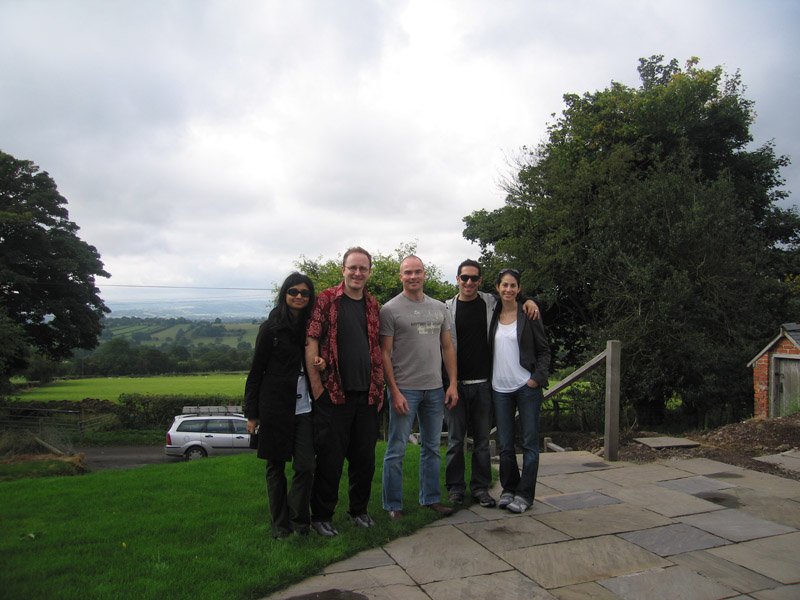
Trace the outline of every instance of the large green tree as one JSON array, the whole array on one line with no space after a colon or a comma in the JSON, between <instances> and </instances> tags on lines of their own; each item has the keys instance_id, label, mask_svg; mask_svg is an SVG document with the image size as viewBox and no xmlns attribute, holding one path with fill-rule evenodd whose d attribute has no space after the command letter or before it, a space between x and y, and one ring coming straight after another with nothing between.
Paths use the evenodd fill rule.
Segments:
<instances>
[{"instance_id":1,"label":"large green tree","mask_svg":"<svg viewBox=\"0 0 800 600\"><path fill-rule=\"evenodd\" d=\"M399 278L401 259L416 252L416 244L410 243L399 247L391 254L372 254L372 273L366 288L382 305L402 291L402 285ZM340 256L336 259L310 259L304 256L294 263L296 268L309 276L314 283L317 293L342 282L342 261ZM426 271L425 294L443 301L454 296L458 292L457 287L443 279L440 269L435 265L425 263Z\"/></svg>"},{"instance_id":2,"label":"large green tree","mask_svg":"<svg viewBox=\"0 0 800 600\"><path fill-rule=\"evenodd\" d=\"M486 261L511 263L522 267L524 287L539 296L551 334L563 362L573 364L603 348L606 338L623 340L623 393L644 425L659 422L667 400L677 394L702 426L713 409L730 418L743 417L752 406L752 382L746 363L790 315L791 281L799 270L800 220L795 209L782 209L777 202L786 197L779 171L789 159L775 154L772 143L750 148L753 105L745 96L739 73L726 77L721 68L701 69L693 58L683 68L656 56L640 60L641 87L631 88L614 82L606 89L592 93L564 95L564 112L549 126L547 139L521 157L519 170L508 184L506 205L492 212L478 211L466 217L465 237L479 243Z\"/></svg>"},{"instance_id":3,"label":"large green tree","mask_svg":"<svg viewBox=\"0 0 800 600\"><path fill-rule=\"evenodd\" d=\"M9 375L22 369L27 361L27 345L49 359L59 359L70 355L73 349L95 347L101 331L101 316L108 310L101 299L95 283L95 276L108 277L96 249L78 237L78 226L70 220L66 207L67 201L59 192L53 179L30 161L19 160L0 150L0 329L12 333L16 342L10 348L4 343L0 358L0 379L7 381Z\"/></svg>"}]
</instances>

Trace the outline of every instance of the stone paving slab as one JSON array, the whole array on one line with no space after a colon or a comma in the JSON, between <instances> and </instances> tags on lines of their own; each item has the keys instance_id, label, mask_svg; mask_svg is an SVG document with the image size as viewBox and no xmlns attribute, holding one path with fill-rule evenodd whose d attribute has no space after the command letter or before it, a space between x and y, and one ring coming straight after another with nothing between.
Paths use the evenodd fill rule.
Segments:
<instances>
[{"instance_id":1,"label":"stone paving slab","mask_svg":"<svg viewBox=\"0 0 800 600\"><path fill-rule=\"evenodd\" d=\"M624 533L619 536L648 550L663 557L688 552L716 547L728 544L728 540L712 535L705 531L680 523L649 529Z\"/></svg>"},{"instance_id":2,"label":"stone paving slab","mask_svg":"<svg viewBox=\"0 0 800 600\"><path fill-rule=\"evenodd\" d=\"M576 540L531 547L526 549L501 552L499 556L527 576L546 589L566 586L671 565L669 561L615 536L604 536L597 538Z\"/></svg>"},{"instance_id":3,"label":"stone paving slab","mask_svg":"<svg viewBox=\"0 0 800 600\"><path fill-rule=\"evenodd\" d=\"M624 504L617 504L549 514L536 517L537 520L574 538L583 538L625 532L662 526L672 524L671 520L641 507Z\"/></svg>"},{"instance_id":4,"label":"stone paving slab","mask_svg":"<svg viewBox=\"0 0 800 600\"><path fill-rule=\"evenodd\" d=\"M800 500L800 482L777 476L749 470L719 462L701 458L693 459L672 459L663 463L670 465L668 466L734 484L738 486L758 490L780 498L792 498Z\"/></svg>"},{"instance_id":5,"label":"stone paving slab","mask_svg":"<svg viewBox=\"0 0 800 600\"><path fill-rule=\"evenodd\" d=\"M689 459L675 458L671 458L661 461L664 465L698 475L704 475L708 476L723 473L733 473L744 474L746 469L706 458L693 458Z\"/></svg>"},{"instance_id":6,"label":"stone paving slab","mask_svg":"<svg viewBox=\"0 0 800 600\"><path fill-rule=\"evenodd\" d=\"M737 487L734 484L704 476L699 475L695 476L658 482L657 481L656 485L669 489L690 494L696 494L704 492L710 492Z\"/></svg>"},{"instance_id":7,"label":"stone paving slab","mask_svg":"<svg viewBox=\"0 0 800 600\"><path fill-rule=\"evenodd\" d=\"M751 596L757 600L797 600L800 596L800 584L795 585L790 585L754 593Z\"/></svg>"},{"instance_id":8,"label":"stone paving slab","mask_svg":"<svg viewBox=\"0 0 800 600\"><path fill-rule=\"evenodd\" d=\"M692 495L662 487L658 484L649 484L637 487L621 488L614 490L605 490L605 493L626 503L644 507L652 511L667 517L672 517L721 510L723 507L704 499L698 498Z\"/></svg>"},{"instance_id":9,"label":"stone paving slab","mask_svg":"<svg viewBox=\"0 0 800 600\"><path fill-rule=\"evenodd\" d=\"M656 570L618 577L598 582L624 600L640 600L646 598L661 598L673 600L681 599L690 600L715 600L736 595L735 591L701 575L681 566L677 566L669 568Z\"/></svg>"},{"instance_id":10,"label":"stone paving slab","mask_svg":"<svg viewBox=\"0 0 800 600\"><path fill-rule=\"evenodd\" d=\"M677 555L669 558L674 562L724 584L729 587L743 593L747 593L774 588L780 585L777 581L751 571L705 551L701 550Z\"/></svg>"},{"instance_id":11,"label":"stone paving slab","mask_svg":"<svg viewBox=\"0 0 800 600\"><path fill-rule=\"evenodd\" d=\"M735 563L784 584L793 584L800 583L800 554L798 550L800 546L800 532L753 540L728 546L708 550L709 553Z\"/></svg>"},{"instance_id":12,"label":"stone paving slab","mask_svg":"<svg viewBox=\"0 0 800 600\"><path fill-rule=\"evenodd\" d=\"M589 492L594 491L619 490L621 486L605 479L600 478L590 473L573 473L575 474L555 475L544 477L540 477L537 483L537 497L541 497L563 493ZM553 490L550 494L540 494L539 489L542 484Z\"/></svg>"},{"instance_id":13,"label":"stone paving slab","mask_svg":"<svg viewBox=\"0 0 800 600\"><path fill-rule=\"evenodd\" d=\"M506 572L431 583L422 586L424 590L433 600L555 600L553 596L530 579L515 570Z\"/></svg>"},{"instance_id":14,"label":"stone paving slab","mask_svg":"<svg viewBox=\"0 0 800 600\"><path fill-rule=\"evenodd\" d=\"M701 443L685 438L681 438L666 436L662 436L660 437L650 437L634 438L634 441L654 449L677 448L697 447Z\"/></svg>"},{"instance_id":15,"label":"stone paving slab","mask_svg":"<svg viewBox=\"0 0 800 600\"><path fill-rule=\"evenodd\" d=\"M330 565L323 570L323 574L327 574L372 568L382 566L388 566L396 564L394 560L381 548L375 548L360 553L348 559Z\"/></svg>"},{"instance_id":16,"label":"stone paving slab","mask_svg":"<svg viewBox=\"0 0 800 600\"><path fill-rule=\"evenodd\" d=\"M540 453L539 477L543 477L551 475L608 470L613 470L619 467L619 463L608 463L591 453L583 451L572 451L566 452ZM518 461L521 466L522 463L522 457L518 454Z\"/></svg>"},{"instance_id":17,"label":"stone paving slab","mask_svg":"<svg viewBox=\"0 0 800 600\"><path fill-rule=\"evenodd\" d=\"M735 542L740 542L759 538L789 533L797 531L793 528L755 517L742 511L734 509L727 509L720 511L682 517L678 520Z\"/></svg>"},{"instance_id":18,"label":"stone paving slab","mask_svg":"<svg viewBox=\"0 0 800 600\"><path fill-rule=\"evenodd\" d=\"M317 593L334 589L358 591L374 588L381 588L394 585L407 586L415 586L415 582L397 565L362 570L334 573L312 577L296 585L268 597L268 600L289 600L299 595Z\"/></svg>"},{"instance_id":19,"label":"stone paving slab","mask_svg":"<svg viewBox=\"0 0 800 600\"><path fill-rule=\"evenodd\" d=\"M458 526L461 530L478 543L494 553L572 539L567 535L550 527L531 517L525 518L510 518L478 523L469 523Z\"/></svg>"},{"instance_id":20,"label":"stone paving slab","mask_svg":"<svg viewBox=\"0 0 800 600\"><path fill-rule=\"evenodd\" d=\"M725 508L736 508L751 515L800 530L800 502L791 499L777 498L756 490L738 487L724 492L713 494L713 502ZM704 495L703 495L704 499L711 499Z\"/></svg>"},{"instance_id":21,"label":"stone paving slab","mask_svg":"<svg viewBox=\"0 0 800 600\"><path fill-rule=\"evenodd\" d=\"M613 470L597 471L596 476L607 480L622 486L634 486L653 483L661 481L686 477L686 473L678 469L668 467L662 464L653 464L628 466L624 468Z\"/></svg>"},{"instance_id":22,"label":"stone paving slab","mask_svg":"<svg viewBox=\"0 0 800 600\"><path fill-rule=\"evenodd\" d=\"M509 566L492 553L455 527L427 527L418 531L412 536L396 539L385 546L385 550L410 577L419 584L448 579L454 579L509 570ZM419 550L424 547L424 552Z\"/></svg>"},{"instance_id":23,"label":"stone paving slab","mask_svg":"<svg viewBox=\"0 0 800 600\"><path fill-rule=\"evenodd\" d=\"M551 487L545 483L544 484L541 478L536 481L537 482L535 490L535 498L539 498L544 496L553 495L557 494L562 492L562 490Z\"/></svg>"},{"instance_id":24,"label":"stone paving slab","mask_svg":"<svg viewBox=\"0 0 800 600\"><path fill-rule=\"evenodd\" d=\"M487 520L484 516L480 515L471 507L469 508L462 508L458 510L450 516L435 521L427 525L426 527L440 527L450 525L458 525L463 523L478 522L483 522Z\"/></svg>"},{"instance_id":25,"label":"stone paving slab","mask_svg":"<svg viewBox=\"0 0 800 600\"><path fill-rule=\"evenodd\" d=\"M766 463L775 464L794 472L800 472L800 451L794 450L778 454L756 457L755 459Z\"/></svg>"},{"instance_id":26,"label":"stone paving slab","mask_svg":"<svg viewBox=\"0 0 800 600\"><path fill-rule=\"evenodd\" d=\"M567 586L550 590L552 595L561 600L619 600L619 597L597 583L591 582Z\"/></svg>"},{"instance_id":27,"label":"stone paving slab","mask_svg":"<svg viewBox=\"0 0 800 600\"><path fill-rule=\"evenodd\" d=\"M620 503L618 499L599 492L591 491L589 492L580 492L553 496L542 498L542 502L554 507L562 511L581 509Z\"/></svg>"},{"instance_id":28,"label":"stone paving slab","mask_svg":"<svg viewBox=\"0 0 800 600\"><path fill-rule=\"evenodd\" d=\"M431 600L427 594L417 586L397 585L393 585L380 588L371 588L359 591L364 594L368 600ZM324 596L310 598L307 600L324 600Z\"/></svg>"}]
</instances>

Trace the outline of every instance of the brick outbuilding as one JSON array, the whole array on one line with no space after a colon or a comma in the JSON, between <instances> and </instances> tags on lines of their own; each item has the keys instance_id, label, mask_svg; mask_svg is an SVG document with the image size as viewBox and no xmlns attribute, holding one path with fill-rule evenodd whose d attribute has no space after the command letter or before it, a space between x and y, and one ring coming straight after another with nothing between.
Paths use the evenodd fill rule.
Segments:
<instances>
[{"instance_id":1,"label":"brick outbuilding","mask_svg":"<svg viewBox=\"0 0 800 600\"><path fill-rule=\"evenodd\" d=\"M754 392L754 416L758 418L769 418L787 415L800 410L800 323L786 323L781 326L780 334L747 364L753 368Z\"/></svg>"}]
</instances>

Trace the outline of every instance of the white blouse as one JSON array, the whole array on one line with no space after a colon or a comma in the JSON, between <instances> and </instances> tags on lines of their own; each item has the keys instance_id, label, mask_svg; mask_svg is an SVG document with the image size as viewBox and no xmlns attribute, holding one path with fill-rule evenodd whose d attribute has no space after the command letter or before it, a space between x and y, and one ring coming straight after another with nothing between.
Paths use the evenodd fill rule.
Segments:
<instances>
[{"instance_id":1,"label":"white blouse","mask_svg":"<svg viewBox=\"0 0 800 600\"><path fill-rule=\"evenodd\" d=\"M523 368L520 364L520 359L516 321L507 325L499 323L495 334L494 343L492 382L492 387L496 392L507 393L514 392L526 384L531 377L531 372Z\"/></svg>"}]
</instances>

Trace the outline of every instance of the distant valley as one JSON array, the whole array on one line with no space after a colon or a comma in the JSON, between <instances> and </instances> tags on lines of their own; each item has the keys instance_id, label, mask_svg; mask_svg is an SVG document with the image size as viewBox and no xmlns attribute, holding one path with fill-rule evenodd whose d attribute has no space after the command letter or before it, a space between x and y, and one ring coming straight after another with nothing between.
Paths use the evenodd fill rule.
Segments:
<instances>
[{"instance_id":1,"label":"distant valley","mask_svg":"<svg viewBox=\"0 0 800 600\"><path fill-rule=\"evenodd\" d=\"M152 318L183 318L191 320L213 320L218 318L224 321L234 321L255 319L264 320L271 308L264 299L252 300L183 300L165 301L161 300L143 301L106 301L107 306L113 311L107 317L114 318L129 317Z\"/></svg>"}]
</instances>

